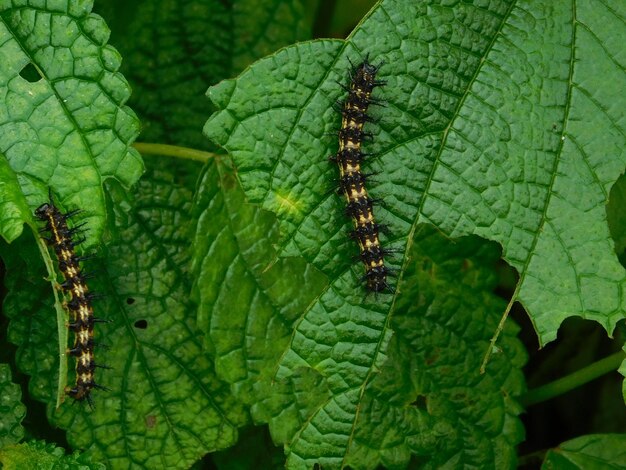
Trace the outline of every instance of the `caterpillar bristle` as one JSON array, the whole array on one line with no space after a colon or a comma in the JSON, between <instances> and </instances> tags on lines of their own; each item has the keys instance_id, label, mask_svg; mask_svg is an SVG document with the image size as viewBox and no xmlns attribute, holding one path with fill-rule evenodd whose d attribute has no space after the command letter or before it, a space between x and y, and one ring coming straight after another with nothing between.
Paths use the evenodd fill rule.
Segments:
<instances>
[{"instance_id":1,"label":"caterpillar bristle","mask_svg":"<svg viewBox=\"0 0 626 470\"><path fill-rule=\"evenodd\" d=\"M108 392L109 392L112 390L109 388L96 383L93 383L92 386L97 389L100 390Z\"/></svg>"},{"instance_id":2,"label":"caterpillar bristle","mask_svg":"<svg viewBox=\"0 0 626 470\"><path fill-rule=\"evenodd\" d=\"M61 214L61 217L63 217L65 221L66 220L70 219L70 218L83 212L83 210L81 209L75 209L68 212L64 214Z\"/></svg>"}]
</instances>

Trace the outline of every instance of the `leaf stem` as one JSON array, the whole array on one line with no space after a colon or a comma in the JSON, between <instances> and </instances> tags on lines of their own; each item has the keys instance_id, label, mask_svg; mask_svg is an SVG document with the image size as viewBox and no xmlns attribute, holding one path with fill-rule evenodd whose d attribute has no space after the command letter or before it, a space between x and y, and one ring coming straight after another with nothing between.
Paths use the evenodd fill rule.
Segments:
<instances>
[{"instance_id":1,"label":"leaf stem","mask_svg":"<svg viewBox=\"0 0 626 470\"><path fill-rule=\"evenodd\" d=\"M510 312L513 305L517 299L521 282L518 282L515 290L509 301L497 327L497 328L492 337L488 348L484 355L483 360L480 367L480 373L483 374L486 372L486 368L492 354L496 348L496 343L501 333L504 328L505 324Z\"/></svg>"},{"instance_id":2,"label":"leaf stem","mask_svg":"<svg viewBox=\"0 0 626 470\"><path fill-rule=\"evenodd\" d=\"M55 309L57 317L58 349L59 347L59 371L57 383L56 408L60 407L65 397L65 387L67 383L68 367L66 349L67 351L68 331L67 324L69 319L60 297L55 268L49 253L48 248L41 237L37 233L34 229L36 242L45 264L48 275L47 280L51 283L55 301Z\"/></svg>"},{"instance_id":3,"label":"leaf stem","mask_svg":"<svg viewBox=\"0 0 626 470\"><path fill-rule=\"evenodd\" d=\"M626 357L625 351L619 351L609 356L595 362L571 374L549 383L529 391L524 395L520 399L521 404L525 407L548 400L565 393L589 382L607 373L617 370L622 362Z\"/></svg>"},{"instance_id":4,"label":"leaf stem","mask_svg":"<svg viewBox=\"0 0 626 470\"><path fill-rule=\"evenodd\" d=\"M135 142L132 146L143 155L160 155L196 161L204 163L217 156L216 154L186 147L172 145L151 143Z\"/></svg>"}]
</instances>

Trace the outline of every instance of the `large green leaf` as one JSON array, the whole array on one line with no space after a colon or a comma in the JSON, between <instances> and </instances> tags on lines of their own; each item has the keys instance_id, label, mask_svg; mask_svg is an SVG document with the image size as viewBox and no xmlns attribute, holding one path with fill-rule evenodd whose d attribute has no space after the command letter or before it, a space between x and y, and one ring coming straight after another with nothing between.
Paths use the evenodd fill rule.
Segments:
<instances>
[{"instance_id":1,"label":"large green leaf","mask_svg":"<svg viewBox=\"0 0 626 470\"><path fill-rule=\"evenodd\" d=\"M139 124L133 112L124 105L131 92L124 78L118 71L121 59L116 50L107 44L109 31L101 17L90 13L92 2L80 0L31 1L21 0L1 0L0 5L0 143L0 157L8 162L11 172L7 171L5 164L0 167L0 186L7 184L14 186L16 178L22 193L11 191L15 204L21 208L20 213L1 205L2 235L10 241L20 234L22 222L31 220L23 209L28 204L31 210L48 200L48 187L52 187L63 206L84 209L79 218L89 224L88 244L95 244L103 233L106 214L102 181L114 177L127 186L133 184L142 173L142 163L138 153L128 146L139 132Z\"/></svg>"},{"instance_id":2,"label":"large green leaf","mask_svg":"<svg viewBox=\"0 0 626 470\"><path fill-rule=\"evenodd\" d=\"M196 204L199 219L194 253L197 294L200 306L199 325L206 333L207 346L215 353L217 373L231 383L235 396L250 404L254 421L269 423L274 441L288 445L290 468L309 468L316 462L329 469L348 464L353 468L375 468L379 463L391 468L404 468L413 452L433 469L450 460L481 466L511 467L515 461L514 447L524 435L516 415L520 410L512 398L523 391L521 368L525 357L521 344L514 339L516 330L510 323L502 340L502 353L495 355L486 375L479 375L480 361L505 304L490 293L496 280L491 267L500 253L474 240L463 240L454 245L430 231L420 231L411 253L412 261L401 289L407 294L398 301L398 315L391 324L398 335L392 339L387 363L379 358L378 374L370 384L360 365L346 362L354 355L365 365L370 360L365 346L375 330L366 323L368 312L364 307L347 307L333 299L331 291L321 291L326 278L299 258L276 258L271 244L278 241L277 222L270 213L246 203L231 170L220 162L207 168ZM285 372L290 346L299 332L291 333L295 326L316 336L301 357L315 362L313 368L294 367L291 374ZM333 338L328 318L337 321ZM340 380L353 386L342 388ZM342 372L330 375L333 368Z\"/></svg>"},{"instance_id":3,"label":"large green leaf","mask_svg":"<svg viewBox=\"0 0 626 470\"><path fill-rule=\"evenodd\" d=\"M606 205L610 188L626 166L626 125L620 101L626 82L626 61L620 55L619 37L626 36L626 4L619 2L609 5L601 1L560 1L547 3L517 2L486 60L474 79L440 149L438 160L423 208L424 215L453 235L471 232L498 241L503 245L505 258L520 274L517 298L528 311L542 344L555 338L560 323L568 316L577 315L598 321L611 333L618 321L624 318L624 270L616 258L606 221Z\"/></svg>"},{"instance_id":4,"label":"large green leaf","mask_svg":"<svg viewBox=\"0 0 626 470\"><path fill-rule=\"evenodd\" d=\"M596 320L610 332L623 316L624 269L619 265L607 227L605 208L608 190L626 165L623 105L619 91L626 83L618 38L626 34L625 8L596 2L493 1L478 5L461 2L413 2L382 0L345 41L322 40L294 45L254 64L239 77L210 88L208 95L219 110L205 123L205 135L230 152L247 199L276 214L280 222L280 238L276 244L276 258L299 256L327 277L327 286L319 292L317 285L303 287L319 294L293 324L294 332L275 369L276 383L301 377L307 369L320 379L310 381L320 398L298 409L295 435L286 432L292 467L309 467L315 461L333 467L346 463L368 387L387 359L386 350L391 336L390 315L407 302L401 281L395 294L365 297L360 281L361 267L351 267L356 248L345 236L349 227L340 198L333 194L337 171L325 158L337 150L336 133L341 118L332 105L346 94L336 82L346 83L350 65L368 56L373 63L382 63L378 77L388 85L373 92L387 104L370 111L375 123L367 125L374 138L364 148L375 156L366 163L367 171L377 173L370 194L385 201L375 212L392 233L382 241L404 254L388 261L402 276L412 251L412 235L420 223L431 222L453 237L475 234L501 243L505 260L518 270L521 278L513 299L521 301L527 309L542 344L553 339L562 320L573 314ZM218 357L243 348L235 339L230 346L217 351ZM208 324L220 321L220 312L213 311ZM218 289L224 279L212 278ZM250 306L249 319L254 318L254 305Z\"/></svg>"},{"instance_id":5,"label":"large green leaf","mask_svg":"<svg viewBox=\"0 0 626 470\"><path fill-rule=\"evenodd\" d=\"M102 252L102 257L97 276L90 285L94 291L108 294L94 305L95 315L111 322L96 325L96 362L112 366L111 370L96 369L96 381L111 390L94 392L95 410L68 401L55 411L55 378L58 371L55 350L56 331L51 315L51 298L32 247L21 238L2 254L12 275L8 279L9 294L3 308L11 318L9 339L18 345L18 366L32 376L28 387L34 397L47 403L53 424L67 430L68 440L73 447L83 449L95 459L104 461L109 468L187 468L207 452L233 445L237 438L237 428L246 422L247 416L231 396L227 385L215 378L213 362L203 353L188 298L190 284L185 274L189 257L186 227L189 222L190 191L175 187L170 178L152 174L149 183L141 183L137 198L129 198L116 184L108 187L114 209L111 217L118 232L115 242L111 241Z\"/></svg>"},{"instance_id":6,"label":"large green leaf","mask_svg":"<svg viewBox=\"0 0 626 470\"><path fill-rule=\"evenodd\" d=\"M344 277L350 259L336 247L344 241L344 222L337 198L328 192L337 171L324 159L336 149L335 139L326 134L337 130L339 118L331 104L345 94L336 82L345 82L349 64L368 54L373 62L384 62L379 75L388 85L376 93L388 106L371 111L378 124L367 127L375 136L366 149L376 155L367 169L381 174L370 192L386 201L377 214L391 227L395 244L404 250L409 232L420 222L430 221L454 237L474 233L502 244L505 259L520 272L520 281L515 298L526 306L542 344L554 338L561 321L572 314L596 320L610 332L623 316L624 270L617 261L607 227L605 208L608 191L626 164L622 93L626 78L618 40L626 34L626 8L620 3L611 8L599 1L583 2L574 9L572 0L547 3L496 1L483 8L462 2L453 6L384 0L373 9L347 41L318 41L296 45L254 65L237 79L224 82L209 90L209 96L220 110L205 125L205 134L232 153L241 181L250 200L278 214L282 221L282 255L302 255L337 282ZM351 281L345 295L357 284Z\"/></svg>"}]
</instances>

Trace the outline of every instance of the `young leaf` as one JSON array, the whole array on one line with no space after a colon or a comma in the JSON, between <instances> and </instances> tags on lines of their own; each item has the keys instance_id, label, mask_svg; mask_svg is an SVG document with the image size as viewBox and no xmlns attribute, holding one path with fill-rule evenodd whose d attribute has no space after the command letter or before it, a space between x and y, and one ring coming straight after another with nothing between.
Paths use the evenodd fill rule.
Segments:
<instances>
[{"instance_id":1,"label":"young leaf","mask_svg":"<svg viewBox=\"0 0 626 470\"><path fill-rule=\"evenodd\" d=\"M31 210L48 200L48 187L52 188L62 206L83 209L82 219L89 224L88 244L96 243L103 232L105 221L105 206L102 185L107 178L115 178L126 186L135 183L143 170L140 155L129 146L139 132L139 123L132 111L124 105L130 94L130 89L118 70L121 59L116 50L107 44L109 30L101 17L90 13L92 1L62 0L43 2L19 1L0 1L0 97L0 154L4 155L14 175L0 171L1 182L12 184L17 180ZM0 220L10 217L5 206L0 206L3 211Z\"/></svg>"}]
</instances>

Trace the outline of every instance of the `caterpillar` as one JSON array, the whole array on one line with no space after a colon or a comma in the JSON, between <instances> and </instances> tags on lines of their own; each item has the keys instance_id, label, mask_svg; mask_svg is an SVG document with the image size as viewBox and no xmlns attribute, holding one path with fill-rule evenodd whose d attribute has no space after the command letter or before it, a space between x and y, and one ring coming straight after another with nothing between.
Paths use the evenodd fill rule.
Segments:
<instances>
[{"instance_id":1,"label":"caterpillar","mask_svg":"<svg viewBox=\"0 0 626 470\"><path fill-rule=\"evenodd\" d=\"M365 267L365 273L362 278L368 291L376 293L391 289L387 279L392 272L385 264L384 257L393 251L382 248L379 233L384 227L375 220L373 208L375 201L370 197L366 188L366 182L369 175L361 173L361 164L367 155L362 150L363 141L372 135L363 130L364 124L373 120L367 114L370 104L379 102L371 96L374 88L385 85L385 81L375 79L381 64L375 65L369 63L367 56L362 63L352 67L349 73L351 81L346 88L349 94L341 106L342 123L339 132L339 147L337 153L329 159L337 163L339 170L339 192L344 195L347 203L346 214L353 219L354 228L349 234L358 244L361 260Z\"/></svg>"},{"instance_id":2,"label":"caterpillar","mask_svg":"<svg viewBox=\"0 0 626 470\"><path fill-rule=\"evenodd\" d=\"M64 305L70 313L70 322L68 326L75 336L73 347L68 350L68 354L76 358L76 378L75 385L65 387L65 393L69 396L78 401L86 400L90 407L94 408L91 392L94 388L107 390L95 382L95 376L94 372L96 367L103 367L95 363L94 352L94 323L105 321L94 317L92 302L96 297L94 293L90 292L86 283L87 276L81 271L80 262L88 258L76 255L74 248L85 240L82 238L75 239L76 234L81 231L82 224L69 229L67 220L81 210L76 210L63 214L54 204L50 193L50 201L38 207L35 211L35 217L47 223L41 232L49 232L50 237L43 237L49 246L53 247L58 260L58 266L64 278L64 282L59 285L64 293L69 296L69 300Z\"/></svg>"}]
</instances>

